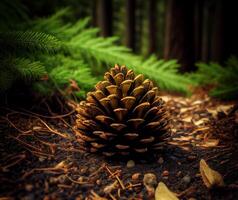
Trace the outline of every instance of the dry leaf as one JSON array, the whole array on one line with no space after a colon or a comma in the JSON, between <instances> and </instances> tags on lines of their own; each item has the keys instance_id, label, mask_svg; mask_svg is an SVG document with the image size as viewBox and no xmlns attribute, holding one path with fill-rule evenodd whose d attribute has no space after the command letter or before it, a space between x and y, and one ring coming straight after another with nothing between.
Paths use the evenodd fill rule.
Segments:
<instances>
[{"instance_id":1,"label":"dry leaf","mask_svg":"<svg viewBox=\"0 0 238 200\"><path fill-rule=\"evenodd\" d=\"M61 161L61 162L57 164L54 168L59 169L67 168L66 161Z\"/></svg>"},{"instance_id":2,"label":"dry leaf","mask_svg":"<svg viewBox=\"0 0 238 200\"><path fill-rule=\"evenodd\" d=\"M194 125L199 126L199 125L203 125L204 123L209 121L209 119L207 118L201 118L200 120L196 121L193 120Z\"/></svg>"},{"instance_id":3,"label":"dry leaf","mask_svg":"<svg viewBox=\"0 0 238 200\"><path fill-rule=\"evenodd\" d=\"M192 119L192 116L188 116L188 117L182 119L182 121L190 123Z\"/></svg>"},{"instance_id":4,"label":"dry leaf","mask_svg":"<svg viewBox=\"0 0 238 200\"><path fill-rule=\"evenodd\" d=\"M223 113L228 114L228 111L234 106L232 105L219 105L219 106L213 109L211 109L207 108L207 111L212 114L213 117L215 118L217 116L218 112L225 112Z\"/></svg>"},{"instance_id":5,"label":"dry leaf","mask_svg":"<svg viewBox=\"0 0 238 200\"><path fill-rule=\"evenodd\" d=\"M216 187L220 187L224 186L224 182L222 177L220 173L210 168L207 164L204 159L201 159L200 164L200 171L203 181L207 188L212 189L210 188Z\"/></svg>"},{"instance_id":6,"label":"dry leaf","mask_svg":"<svg viewBox=\"0 0 238 200\"><path fill-rule=\"evenodd\" d=\"M228 114L228 111L234 106L232 105L219 105L217 108L218 112L223 112L227 114Z\"/></svg>"},{"instance_id":7,"label":"dry leaf","mask_svg":"<svg viewBox=\"0 0 238 200\"><path fill-rule=\"evenodd\" d=\"M179 200L175 195L173 192L171 192L163 182L160 182L157 187L155 193L155 200Z\"/></svg>"},{"instance_id":8,"label":"dry leaf","mask_svg":"<svg viewBox=\"0 0 238 200\"><path fill-rule=\"evenodd\" d=\"M200 146L207 147L215 147L219 144L219 140L217 139L208 139L206 140L205 140L203 144Z\"/></svg>"}]
</instances>

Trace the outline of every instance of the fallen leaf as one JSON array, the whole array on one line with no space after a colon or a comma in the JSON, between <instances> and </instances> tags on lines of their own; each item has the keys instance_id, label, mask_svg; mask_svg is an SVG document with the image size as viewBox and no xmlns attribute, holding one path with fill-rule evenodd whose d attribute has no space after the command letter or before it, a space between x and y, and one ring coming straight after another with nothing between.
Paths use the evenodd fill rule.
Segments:
<instances>
[{"instance_id":1,"label":"fallen leaf","mask_svg":"<svg viewBox=\"0 0 238 200\"><path fill-rule=\"evenodd\" d=\"M202 145L201 143L201 146L206 147L214 147L218 145L219 144L219 140L217 139L207 139L207 141L206 139Z\"/></svg>"},{"instance_id":2,"label":"fallen leaf","mask_svg":"<svg viewBox=\"0 0 238 200\"><path fill-rule=\"evenodd\" d=\"M234 106L232 105L219 105L217 108L218 112L226 112L224 113L228 114L228 110L229 110Z\"/></svg>"},{"instance_id":3,"label":"fallen leaf","mask_svg":"<svg viewBox=\"0 0 238 200\"><path fill-rule=\"evenodd\" d=\"M228 114L228 111L234 106L232 105L221 105L217 106L217 107L212 109L208 108L206 110L210 113L211 113L214 118L217 116L218 112L225 112L223 113Z\"/></svg>"},{"instance_id":4,"label":"fallen leaf","mask_svg":"<svg viewBox=\"0 0 238 200\"><path fill-rule=\"evenodd\" d=\"M173 192L171 192L163 182L160 182L157 187L155 193L155 200L179 200L175 195Z\"/></svg>"},{"instance_id":5,"label":"fallen leaf","mask_svg":"<svg viewBox=\"0 0 238 200\"><path fill-rule=\"evenodd\" d=\"M220 173L210 168L207 163L206 163L204 159L201 159L200 164L200 171L202 178L203 181L207 188L212 189L210 188L216 187L220 187L224 186L224 182L222 177Z\"/></svg>"},{"instance_id":6,"label":"fallen leaf","mask_svg":"<svg viewBox=\"0 0 238 200\"><path fill-rule=\"evenodd\" d=\"M66 161L61 161L61 162L57 164L54 168L59 169L67 168Z\"/></svg>"},{"instance_id":7,"label":"fallen leaf","mask_svg":"<svg viewBox=\"0 0 238 200\"><path fill-rule=\"evenodd\" d=\"M197 126L204 124L204 123L209 121L209 119L207 118L203 118L197 121L193 120L193 124Z\"/></svg>"},{"instance_id":8,"label":"fallen leaf","mask_svg":"<svg viewBox=\"0 0 238 200\"><path fill-rule=\"evenodd\" d=\"M192 119L192 116L188 116L188 117L182 119L182 121L190 123Z\"/></svg>"}]
</instances>

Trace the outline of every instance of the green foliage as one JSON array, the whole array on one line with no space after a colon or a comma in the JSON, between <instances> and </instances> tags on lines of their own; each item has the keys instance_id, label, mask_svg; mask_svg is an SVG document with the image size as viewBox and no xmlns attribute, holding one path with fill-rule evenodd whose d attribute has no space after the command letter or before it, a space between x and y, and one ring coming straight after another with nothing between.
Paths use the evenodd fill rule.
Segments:
<instances>
[{"instance_id":1,"label":"green foliage","mask_svg":"<svg viewBox=\"0 0 238 200\"><path fill-rule=\"evenodd\" d=\"M177 72L180 66L177 62L176 60L171 60L167 61L160 59L162 60L157 60L157 58L156 57L152 55L152 56L140 64L139 67L136 67L133 69L139 73L142 73L156 82L162 89L170 91L175 91L187 94L191 94L188 88L190 86L195 85L196 82L195 82L187 76L185 75L181 75Z\"/></svg>"},{"instance_id":2,"label":"green foliage","mask_svg":"<svg viewBox=\"0 0 238 200\"><path fill-rule=\"evenodd\" d=\"M27 51L31 53L37 52L48 53L56 51L60 48L62 44L61 43L57 38L51 35L43 33L44 32L23 31L14 31L12 32L0 32L0 44L4 51L3 53L6 52L6 49L12 52L13 54L13 51Z\"/></svg>"},{"instance_id":3,"label":"green foliage","mask_svg":"<svg viewBox=\"0 0 238 200\"><path fill-rule=\"evenodd\" d=\"M38 20L34 27L35 30L42 29L42 24L48 28L43 30L50 34L53 34L64 41L69 58L76 60L82 61L87 64L90 69L95 75L100 76L110 67L114 65L115 63L128 66L129 68L133 68L136 72L144 74L158 83L161 88L171 91L177 91L185 93L189 93L188 86L195 83L186 76L180 75L178 71L179 66L175 60L169 61L157 60L155 56L146 59L131 53L130 49L123 46L117 45L118 38L115 37L105 38L98 36L99 29L89 27L89 19L87 18L79 21L73 24L68 23L64 23L64 17L68 15L69 9L65 9L47 19ZM93 86L94 82L92 82L91 87ZM52 30L48 27L53 27ZM54 26L50 25L54 23ZM108 66L103 68L102 66Z\"/></svg>"},{"instance_id":4,"label":"green foliage","mask_svg":"<svg viewBox=\"0 0 238 200\"><path fill-rule=\"evenodd\" d=\"M210 95L216 97L223 99L233 99L238 97L238 81L237 77L238 71L238 58L233 56L229 58L224 67L220 65L217 63L211 62L207 64L207 63L197 63L198 71L189 76L201 85L212 85L215 87L210 91Z\"/></svg>"},{"instance_id":5,"label":"green foliage","mask_svg":"<svg viewBox=\"0 0 238 200\"><path fill-rule=\"evenodd\" d=\"M1 72L0 79L0 90L6 90L10 88L14 81L18 80L31 81L36 80L43 76L46 72L44 65L38 60L33 58L36 54L37 55L44 53L48 53L56 51L57 49L61 47L60 42L53 36L44 33L28 31L13 31L9 32L0 32L0 44L1 48L0 53L0 68Z\"/></svg>"},{"instance_id":6,"label":"green foliage","mask_svg":"<svg viewBox=\"0 0 238 200\"><path fill-rule=\"evenodd\" d=\"M121 65L125 65L133 69L138 73L142 73L159 84L160 88L172 91L177 91L185 93L189 92L188 88L193 82L189 77L179 74L178 71L179 66L175 60L167 61L161 60L157 60L155 56L145 59L140 56L133 54L128 48L118 45L118 38L115 37L105 38L98 36L99 29L89 27L89 18L82 19L73 23L68 23L66 19L70 12L70 9L63 9L51 17L34 20L21 26L20 29L14 32L4 32L0 34L0 43L6 50L0 52L1 59L0 64L1 71L6 71L5 75L0 77L0 82L7 87L0 86L0 88L9 88L16 77L20 77L25 80L38 80L33 87L42 93L49 95L53 93L57 90L66 95L71 81L76 81L80 89L74 94L81 98L86 92L90 90L105 71L116 63ZM46 72L49 79L39 80ZM9 71L14 71L14 73L19 75L11 77ZM10 58L11 62L5 62L6 58ZM4 62L9 65L3 65Z\"/></svg>"}]
</instances>

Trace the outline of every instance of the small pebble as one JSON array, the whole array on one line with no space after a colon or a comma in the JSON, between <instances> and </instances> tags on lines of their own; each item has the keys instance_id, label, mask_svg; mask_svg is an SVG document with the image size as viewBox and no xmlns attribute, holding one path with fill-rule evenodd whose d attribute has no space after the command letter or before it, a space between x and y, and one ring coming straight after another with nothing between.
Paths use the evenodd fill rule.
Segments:
<instances>
[{"instance_id":1,"label":"small pebble","mask_svg":"<svg viewBox=\"0 0 238 200\"><path fill-rule=\"evenodd\" d=\"M191 181L191 177L188 175L187 175L182 178L182 182L185 184L189 184Z\"/></svg>"},{"instance_id":2,"label":"small pebble","mask_svg":"<svg viewBox=\"0 0 238 200\"><path fill-rule=\"evenodd\" d=\"M100 185L101 184L101 180L99 178L96 182L97 185Z\"/></svg>"},{"instance_id":3,"label":"small pebble","mask_svg":"<svg viewBox=\"0 0 238 200\"><path fill-rule=\"evenodd\" d=\"M82 173L86 173L88 169L88 167L83 167L85 168L80 169L81 174Z\"/></svg>"},{"instance_id":4,"label":"small pebble","mask_svg":"<svg viewBox=\"0 0 238 200\"><path fill-rule=\"evenodd\" d=\"M179 172L178 171L176 175L177 177L181 176L182 172L180 171Z\"/></svg>"},{"instance_id":5,"label":"small pebble","mask_svg":"<svg viewBox=\"0 0 238 200\"><path fill-rule=\"evenodd\" d=\"M33 185L29 184L28 183L25 187L26 191L31 192L33 188Z\"/></svg>"},{"instance_id":6,"label":"small pebble","mask_svg":"<svg viewBox=\"0 0 238 200\"><path fill-rule=\"evenodd\" d=\"M128 161L126 166L128 167L126 168L133 168L135 166L135 162L132 160L130 160Z\"/></svg>"},{"instance_id":7,"label":"small pebble","mask_svg":"<svg viewBox=\"0 0 238 200\"><path fill-rule=\"evenodd\" d=\"M157 178L155 174L151 173L146 173L148 174L145 174L143 179L143 183L146 187L155 188L157 185Z\"/></svg>"},{"instance_id":8,"label":"small pebble","mask_svg":"<svg viewBox=\"0 0 238 200\"><path fill-rule=\"evenodd\" d=\"M141 175L141 173L136 173L132 175L132 180L134 180L134 181L139 179L139 178Z\"/></svg>"},{"instance_id":9,"label":"small pebble","mask_svg":"<svg viewBox=\"0 0 238 200\"><path fill-rule=\"evenodd\" d=\"M164 162L164 160L161 156L158 161L159 164L163 164Z\"/></svg>"},{"instance_id":10,"label":"small pebble","mask_svg":"<svg viewBox=\"0 0 238 200\"><path fill-rule=\"evenodd\" d=\"M42 157L40 157L37 159L41 162L45 161L46 158L41 156Z\"/></svg>"},{"instance_id":11,"label":"small pebble","mask_svg":"<svg viewBox=\"0 0 238 200\"><path fill-rule=\"evenodd\" d=\"M169 171L166 170L162 172L162 176L165 177L163 176L168 176L169 175Z\"/></svg>"},{"instance_id":12,"label":"small pebble","mask_svg":"<svg viewBox=\"0 0 238 200\"><path fill-rule=\"evenodd\" d=\"M84 178L81 176L80 176L77 181L82 182L83 182Z\"/></svg>"}]
</instances>

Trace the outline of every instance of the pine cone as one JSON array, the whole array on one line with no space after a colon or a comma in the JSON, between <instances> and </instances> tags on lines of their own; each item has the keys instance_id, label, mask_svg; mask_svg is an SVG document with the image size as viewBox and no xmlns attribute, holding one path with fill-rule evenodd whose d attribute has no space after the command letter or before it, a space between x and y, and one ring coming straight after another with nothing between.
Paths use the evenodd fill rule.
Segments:
<instances>
[{"instance_id":1,"label":"pine cone","mask_svg":"<svg viewBox=\"0 0 238 200\"><path fill-rule=\"evenodd\" d=\"M145 78L141 74L136 77L132 70L128 70L125 66L120 66L116 65L110 71L105 73L104 78L105 80L97 83L93 92L89 92L85 101L80 102L77 110L78 112L75 129L75 132L78 139L90 152L99 152L107 156L119 155L129 155L149 152L152 150L160 149L168 129L168 117L165 109L163 100L158 95L158 88L153 86L153 82Z\"/></svg>"}]
</instances>

